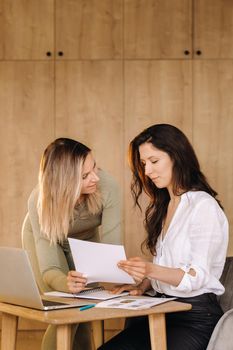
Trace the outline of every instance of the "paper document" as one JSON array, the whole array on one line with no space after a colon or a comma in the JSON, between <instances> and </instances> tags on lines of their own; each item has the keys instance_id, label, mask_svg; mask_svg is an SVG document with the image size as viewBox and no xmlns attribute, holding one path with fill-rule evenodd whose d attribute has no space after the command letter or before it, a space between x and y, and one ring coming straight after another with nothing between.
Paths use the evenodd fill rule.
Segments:
<instances>
[{"instance_id":1,"label":"paper document","mask_svg":"<svg viewBox=\"0 0 233 350\"><path fill-rule=\"evenodd\" d=\"M176 299L177 298L165 298L145 297L134 297L128 296L130 297L123 298L119 298L115 300L110 300L101 302L96 305L96 307L109 308L119 308L131 310L140 310L147 309L160 304Z\"/></svg>"},{"instance_id":2,"label":"paper document","mask_svg":"<svg viewBox=\"0 0 233 350\"><path fill-rule=\"evenodd\" d=\"M74 294L54 291L50 292L45 292L44 294L48 296L60 297L75 298L91 299L102 300L106 300L120 297L125 296L129 294L129 292L124 292L120 294L113 294L101 287L96 287L98 288L91 288Z\"/></svg>"},{"instance_id":3,"label":"paper document","mask_svg":"<svg viewBox=\"0 0 233 350\"><path fill-rule=\"evenodd\" d=\"M121 283L124 284L134 284L135 282L131 276L117 267L117 263L121 260L126 260L125 250L123 245L117 245L98 243L69 238L68 239L76 270L84 274L87 278L88 283L97 282Z\"/></svg>"}]
</instances>

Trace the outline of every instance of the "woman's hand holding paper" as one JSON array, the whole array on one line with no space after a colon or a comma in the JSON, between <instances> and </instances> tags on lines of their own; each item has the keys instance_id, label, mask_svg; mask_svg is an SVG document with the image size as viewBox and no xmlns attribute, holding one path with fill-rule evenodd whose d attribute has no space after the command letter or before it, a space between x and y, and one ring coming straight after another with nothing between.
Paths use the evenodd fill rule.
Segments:
<instances>
[{"instance_id":1,"label":"woman's hand holding paper","mask_svg":"<svg viewBox=\"0 0 233 350\"><path fill-rule=\"evenodd\" d=\"M87 280L83 275L83 274L77 271L72 271L72 270L68 272L67 279L67 285L71 293L77 293L84 289L86 285L87 281Z\"/></svg>"},{"instance_id":2,"label":"woman's hand holding paper","mask_svg":"<svg viewBox=\"0 0 233 350\"><path fill-rule=\"evenodd\" d=\"M133 277L136 282L142 282L145 278L149 276L153 267L153 264L147 261L146 261L139 257L134 257L127 260L123 260L119 261L118 266L118 267L126 272L131 276Z\"/></svg>"}]
</instances>

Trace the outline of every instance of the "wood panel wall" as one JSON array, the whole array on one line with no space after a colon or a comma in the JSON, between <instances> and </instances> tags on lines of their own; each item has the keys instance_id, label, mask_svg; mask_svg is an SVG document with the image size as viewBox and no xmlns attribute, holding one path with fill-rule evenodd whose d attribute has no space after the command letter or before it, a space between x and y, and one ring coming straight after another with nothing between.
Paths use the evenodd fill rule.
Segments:
<instances>
[{"instance_id":1,"label":"wood panel wall","mask_svg":"<svg viewBox=\"0 0 233 350\"><path fill-rule=\"evenodd\" d=\"M56 94L55 98L56 114L56 137L66 136L77 139L86 144L92 149L99 166L113 174L123 189L123 179L124 165L122 161L123 155L123 93L123 66L121 61L115 60L85 60L81 61L61 61L56 63Z\"/></svg>"},{"instance_id":2,"label":"wood panel wall","mask_svg":"<svg viewBox=\"0 0 233 350\"><path fill-rule=\"evenodd\" d=\"M53 63L45 61L41 62L23 61L0 61L0 102L1 110L0 115L0 138L1 142L0 153L1 166L0 167L0 189L1 193L0 206L1 229L0 238L0 244L3 246L21 246L21 226L26 212L27 204L27 198L31 190L37 181L37 177L39 166L39 160L42 152L46 144L54 138L54 116L53 93L53 80L54 74Z\"/></svg>"},{"instance_id":3,"label":"wood panel wall","mask_svg":"<svg viewBox=\"0 0 233 350\"><path fill-rule=\"evenodd\" d=\"M125 63L125 101L128 101L125 105L125 153L127 153L128 144L140 131L149 126L156 123L170 123L175 125L185 131L188 136L192 139L192 70L191 61L177 60L167 61L169 60L130 60ZM125 242L129 255L137 253L141 254L140 243L144 239L143 216L138 209L134 210L130 190L130 185L131 175L126 162L125 169Z\"/></svg>"},{"instance_id":4,"label":"wood panel wall","mask_svg":"<svg viewBox=\"0 0 233 350\"><path fill-rule=\"evenodd\" d=\"M201 61L195 61L193 67L193 77L195 88L193 92L193 122L193 143L200 161L202 168L207 175L211 183L218 192L230 224L230 232L229 255L233 253L232 227L233 223L232 199L233 187L233 146L232 142L233 128L233 60L203 60Z\"/></svg>"}]
</instances>

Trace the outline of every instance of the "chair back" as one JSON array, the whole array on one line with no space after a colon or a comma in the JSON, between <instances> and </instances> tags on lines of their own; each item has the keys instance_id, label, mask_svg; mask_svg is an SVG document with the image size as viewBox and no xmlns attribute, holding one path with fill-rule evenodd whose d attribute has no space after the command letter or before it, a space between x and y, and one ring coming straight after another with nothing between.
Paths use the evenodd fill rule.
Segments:
<instances>
[{"instance_id":1,"label":"chair back","mask_svg":"<svg viewBox=\"0 0 233 350\"><path fill-rule=\"evenodd\" d=\"M219 302L221 306L224 313L218 322L212 334L208 345L206 350L222 350L220 349L228 350L232 350L233 338L232 326L233 322L233 257L227 257L222 275L220 281L224 285L225 289L225 293L219 297Z\"/></svg>"},{"instance_id":2,"label":"chair back","mask_svg":"<svg viewBox=\"0 0 233 350\"><path fill-rule=\"evenodd\" d=\"M43 280L39 267L36 251L35 243L31 225L29 218L29 217L28 213L25 218L23 223L21 235L22 243L22 247L27 251L30 261L35 277L38 286L41 293L43 293L47 291L51 291L51 289Z\"/></svg>"},{"instance_id":3,"label":"chair back","mask_svg":"<svg viewBox=\"0 0 233 350\"><path fill-rule=\"evenodd\" d=\"M233 308L233 257L227 257L225 263L223 272L220 280L223 285L224 285L225 289L225 293L219 297L219 302L221 306L224 313L229 310Z\"/></svg>"}]
</instances>

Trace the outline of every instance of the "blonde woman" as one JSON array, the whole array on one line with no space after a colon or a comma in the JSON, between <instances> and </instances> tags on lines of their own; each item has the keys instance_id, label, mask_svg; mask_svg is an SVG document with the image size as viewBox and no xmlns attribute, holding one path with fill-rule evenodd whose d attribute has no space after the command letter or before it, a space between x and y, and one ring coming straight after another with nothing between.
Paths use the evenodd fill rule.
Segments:
<instances>
[{"instance_id":1,"label":"blonde woman","mask_svg":"<svg viewBox=\"0 0 233 350\"><path fill-rule=\"evenodd\" d=\"M91 241L119 244L121 240L120 233L120 215L119 192L117 184L109 174L102 170L98 169L90 149L78 141L66 138L59 138L50 144L45 150L41 160L38 185L31 194L28 203L28 221L24 228L31 229L33 233L39 266L44 282L53 290L68 292L78 292L84 288L86 281L81 272L75 271L74 265L67 238L69 237ZM89 334L87 325L83 324L78 327L76 335L77 342L76 349L83 349L87 350L91 347ZM43 349L55 350L55 331L50 329L44 339ZM101 225L101 232L98 231Z\"/></svg>"}]
</instances>

